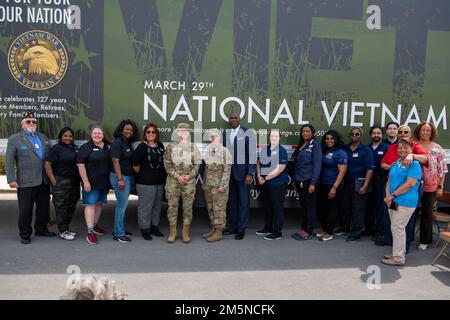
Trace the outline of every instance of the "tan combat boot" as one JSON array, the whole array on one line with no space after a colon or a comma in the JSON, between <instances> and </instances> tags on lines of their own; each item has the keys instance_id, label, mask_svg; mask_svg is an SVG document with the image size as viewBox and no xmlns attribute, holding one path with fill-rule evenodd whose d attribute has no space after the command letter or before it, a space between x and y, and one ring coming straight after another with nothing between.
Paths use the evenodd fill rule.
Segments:
<instances>
[{"instance_id":1,"label":"tan combat boot","mask_svg":"<svg viewBox=\"0 0 450 320\"><path fill-rule=\"evenodd\" d=\"M167 242L170 243L174 243L176 241L177 235L177 231L176 224L172 224L174 225L170 225L170 229L168 239L167 237Z\"/></svg>"},{"instance_id":2,"label":"tan combat boot","mask_svg":"<svg viewBox=\"0 0 450 320\"><path fill-rule=\"evenodd\" d=\"M218 241L223 239L223 228L220 226L215 225L215 231L213 235L206 240L209 242L213 242Z\"/></svg>"},{"instance_id":3,"label":"tan combat boot","mask_svg":"<svg viewBox=\"0 0 450 320\"><path fill-rule=\"evenodd\" d=\"M215 232L215 226L213 225L211 230L209 232L202 235L203 239L207 239L212 236Z\"/></svg>"},{"instance_id":4,"label":"tan combat boot","mask_svg":"<svg viewBox=\"0 0 450 320\"><path fill-rule=\"evenodd\" d=\"M189 243L191 240L189 236L189 234L190 224L185 224L183 225L182 234L182 241L185 243Z\"/></svg>"}]
</instances>

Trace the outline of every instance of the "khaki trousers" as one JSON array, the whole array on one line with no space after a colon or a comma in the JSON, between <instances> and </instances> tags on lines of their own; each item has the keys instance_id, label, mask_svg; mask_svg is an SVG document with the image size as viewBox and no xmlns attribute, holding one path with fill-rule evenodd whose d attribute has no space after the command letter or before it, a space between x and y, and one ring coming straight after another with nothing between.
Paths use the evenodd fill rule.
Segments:
<instances>
[{"instance_id":1,"label":"khaki trousers","mask_svg":"<svg viewBox=\"0 0 450 320\"><path fill-rule=\"evenodd\" d=\"M391 229L393 240L393 249L392 256L403 263L405 262L406 238L406 228L407 224L415 209L409 207L399 206L397 212L389 208L389 214L391 222Z\"/></svg>"}]
</instances>

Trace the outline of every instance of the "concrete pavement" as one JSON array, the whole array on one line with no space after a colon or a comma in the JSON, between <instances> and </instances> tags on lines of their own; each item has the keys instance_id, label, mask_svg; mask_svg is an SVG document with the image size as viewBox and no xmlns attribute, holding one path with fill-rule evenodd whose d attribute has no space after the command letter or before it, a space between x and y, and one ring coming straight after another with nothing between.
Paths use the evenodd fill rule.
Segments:
<instances>
[{"instance_id":1,"label":"concrete pavement","mask_svg":"<svg viewBox=\"0 0 450 320\"><path fill-rule=\"evenodd\" d=\"M450 273L431 266L430 263L439 250L435 248L419 253L413 245L405 267L386 267L379 262L383 254L389 253L391 247L377 247L367 238L355 243L346 243L343 237L324 243L315 239L304 242L295 241L288 236L301 224L296 210L286 212L284 238L277 241L265 241L254 232L263 225L263 213L259 210L252 210L249 229L244 240L238 242L231 236L227 236L224 241L210 244L201 239L201 234L210 228L205 210L196 210L191 236L193 240L191 244L184 244L179 241L172 245L159 238L149 241L142 240L136 222L137 200L131 200L127 218L127 229L134 233L133 241L127 245L113 241L110 233L112 229L114 202L110 200L104 211L100 224L108 230L108 234L99 238L101 243L94 247L85 241L85 229L81 205L77 209L71 229L80 235L74 242L68 242L55 238L32 238L31 245L22 245L19 241L17 226L17 202L14 194L0 194L0 274L0 299L57 299L65 290L70 275L66 273L69 266L77 266L83 274L105 275L114 280L120 290L128 294L130 299L337 299L450 299ZM161 230L167 235L167 221L163 214ZM450 268L450 260L441 257L443 268ZM378 289L369 289L378 285Z\"/></svg>"}]
</instances>

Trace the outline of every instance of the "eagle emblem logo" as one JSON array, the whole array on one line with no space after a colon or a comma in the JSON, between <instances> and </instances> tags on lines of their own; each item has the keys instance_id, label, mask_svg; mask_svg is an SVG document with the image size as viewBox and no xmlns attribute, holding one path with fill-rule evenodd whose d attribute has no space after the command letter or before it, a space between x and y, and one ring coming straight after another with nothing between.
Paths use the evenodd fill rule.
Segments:
<instances>
[{"instance_id":1,"label":"eagle emblem logo","mask_svg":"<svg viewBox=\"0 0 450 320\"><path fill-rule=\"evenodd\" d=\"M62 80L66 73L68 66L68 58L66 50L62 42L54 35L48 32L39 30L33 30L24 33L17 37L12 43L9 49L8 58L8 63L9 69L14 78L22 85L27 88L33 90L47 90L55 86Z\"/></svg>"}]
</instances>

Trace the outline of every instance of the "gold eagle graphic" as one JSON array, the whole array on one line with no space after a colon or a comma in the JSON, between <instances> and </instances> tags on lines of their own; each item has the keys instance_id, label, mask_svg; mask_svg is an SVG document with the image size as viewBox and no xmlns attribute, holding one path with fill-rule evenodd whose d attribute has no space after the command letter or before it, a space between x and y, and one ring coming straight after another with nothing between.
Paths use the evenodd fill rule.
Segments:
<instances>
[{"instance_id":1,"label":"gold eagle graphic","mask_svg":"<svg viewBox=\"0 0 450 320\"><path fill-rule=\"evenodd\" d=\"M41 79L46 78L50 78L54 76L58 73L59 68L57 60L54 54L48 49L43 46L38 45L32 47L27 50L23 56L24 60L28 62L28 76Z\"/></svg>"}]
</instances>

